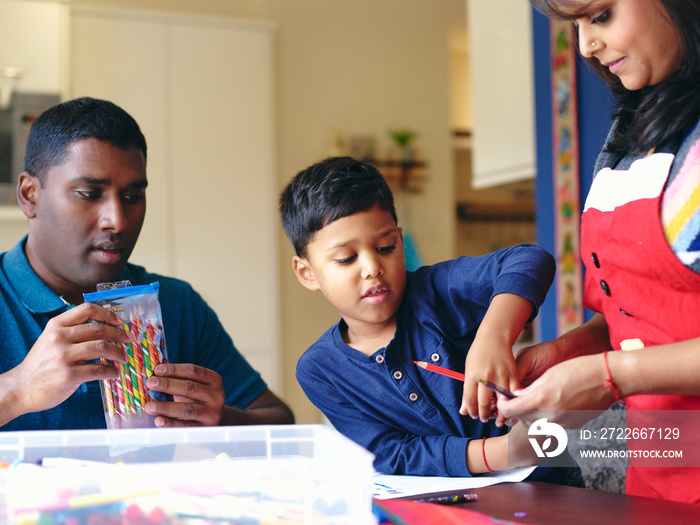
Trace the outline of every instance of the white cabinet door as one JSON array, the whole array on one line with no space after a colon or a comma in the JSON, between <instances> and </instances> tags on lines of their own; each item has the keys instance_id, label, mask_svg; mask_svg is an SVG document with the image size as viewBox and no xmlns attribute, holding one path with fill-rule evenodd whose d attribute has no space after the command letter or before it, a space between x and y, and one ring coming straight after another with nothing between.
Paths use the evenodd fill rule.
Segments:
<instances>
[{"instance_id":1,"label":"white cabinet door","mask_svg":"<svg viewBox=\"0 0 700 525\"><path fill-rule=\"evenodd\" d=\"M470 49L473 114L473 164L472 187L479 188L533 178L535 171L535 146L531 9L529 3L519 0L466 0Z\"/></svg>"},{"instance_id":2,"label":"white cabinet door","mask_svg":"<svg viewBox=\"0 0 700 525\"><path fill-rule=\"evenodd\" d=\"M0 0L0 77L5 68L16 68L20 70L20 77L15 86L17 90L36 93L63 93L65 79L67 28L67 7L59 2L41 1Z\"/></svg>"},{"instance_id":3,"label":"white cabinet door","mask_svg":"<svg viewBox=\"0 0 700 525\"><path fill-rule=\"evenodd\" d=\"M136 119L146 138L148 147L148 174L149 180L147 217L132 259L154 271L168 274L173 272L171 245L173 234L168 218L171 211L171 192L167 173L169 169L168 116L167 28L160 18L131 16L127 13L107 11L74 9L71 18L71 97L88 96L110 100L122 107Z\"/></svg>"},{"instance_id":4,"label":"white cabinet door","mask_svg":"<svg viewBox=\"0 0 700 525\"><path fill-rule=\"evenodd\" d=\"M270 32L204 24L173 26L171 37L170 85L172 162L170 169L173 187L171 219L175 234L174 261L176 274L187 277L197 288L206 291L206 298L223 319L236 344L268 381L277 376L278 353L268 351L278 346L277 205L275 178L275 148L273 118L272 40Z\"/></svg>"},{"instance_id":5,"label":"white cabinet door","mask_svg":"<svg viewBox=\"0 0 700 525\"><path fill-rule=\"evenodd\" d=\"M72 15L72 96L89 95L114 101L132 114L143 129L149 147L148 162L149 185L147 221L131 260L152 270L188 280L215 310L237 347L275 390L279 385L279 344L275 162L273 95L273 37L271 24L194 17L74 8Z\"/></svg>"}]
</instances>

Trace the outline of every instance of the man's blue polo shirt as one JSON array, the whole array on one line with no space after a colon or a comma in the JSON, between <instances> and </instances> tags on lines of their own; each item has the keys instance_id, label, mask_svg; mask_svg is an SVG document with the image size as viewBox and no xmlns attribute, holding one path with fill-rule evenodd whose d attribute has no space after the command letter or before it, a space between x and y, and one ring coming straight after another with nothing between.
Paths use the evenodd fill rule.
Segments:
<instances>
[{"instance_id":1,"label":"man's blue polo shirt","mask_svg":"<svg viewBox=\"0 0 700 525\"><path fill-rule=\"evenodd\" d=\"M135 286L159 281L160 285L160 299L168 357L171 362L193 363L215 371L222 376L227 404L241 408L245 407L266 390L267 386L258 373L250 366L236 349L213 311L190 285L183 281L146 272L143 267L127 264L118 280L129 280ZM25 237L11 250L0 255L0 374L10 370L22 362L50 319L70 308L34 272L24 253ZM1 431L18 430L74 429L106 428L103 406L98 381L93 381L85 384L63 403L53 409L21 416L1 427Z\"/></svg>"}]
</instances>

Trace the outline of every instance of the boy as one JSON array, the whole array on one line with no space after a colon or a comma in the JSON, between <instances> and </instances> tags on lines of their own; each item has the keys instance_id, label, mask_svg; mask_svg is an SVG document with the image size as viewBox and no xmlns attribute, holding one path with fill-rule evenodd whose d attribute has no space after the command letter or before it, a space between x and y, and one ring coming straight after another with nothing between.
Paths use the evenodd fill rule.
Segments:
<instances>
[{"instance_id":1,"label":"boy","mask_svg":"<svg viewBox=\"0 0 700 525\"><path fill-rule=\"evenodd\" d=\"M517 425L508 440L501 423L489 422L493 394L475 381L480 377L511 389L518 386L511 347L525 324L533 319L552 281L555 268L553 258L538 246L522 245L480 257L464 257L407 273L391 190L374 166L345 157L324 160L298 173L279 197L283 226L296 251L292 264L299 282L311 291L320 290L341 315L341 320L318 339L298 361L296 376L309 399L322 410L336 429L375 454L375 469L388 474L463 476L537 463L522 425ZM464 371L466 362L465 383L418 368L412 361L426 361L457 371Z\"/></svg>"}]
</instances>

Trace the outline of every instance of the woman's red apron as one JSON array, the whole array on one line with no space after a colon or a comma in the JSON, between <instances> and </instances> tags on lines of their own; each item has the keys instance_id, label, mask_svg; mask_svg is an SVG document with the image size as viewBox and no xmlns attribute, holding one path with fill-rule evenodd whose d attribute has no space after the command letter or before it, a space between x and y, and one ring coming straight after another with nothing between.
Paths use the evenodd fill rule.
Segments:
<instances>
[{"instance_id":1,"label":"woman's red apron","mask_svg":"<svg viewBox=\"0 0 700 525\"><path fill-rule=\"evenodd\" d=\"M666 153L658 153L637 161L627 171L603 169L596 176L585 204L581 227L581 253L586 269L584 292L584 306L604 314L609 328L612 348L619 351L622 341L639 339L648 347L700 337L700 275L682 264L668 245L660 221L660 201L674 156ZM682 501L700 502L700 467L638 467L639 462L630 457L630 467L627 472L626 493ZM649 421L649 411L700 410L700 397L652 395L628 397L627 428L658 426L658 422ZM684 450L684 454L700 455L700 450ZM665 417L664 427L668 426L669 417Z\"/></svg>"}]
</instances>

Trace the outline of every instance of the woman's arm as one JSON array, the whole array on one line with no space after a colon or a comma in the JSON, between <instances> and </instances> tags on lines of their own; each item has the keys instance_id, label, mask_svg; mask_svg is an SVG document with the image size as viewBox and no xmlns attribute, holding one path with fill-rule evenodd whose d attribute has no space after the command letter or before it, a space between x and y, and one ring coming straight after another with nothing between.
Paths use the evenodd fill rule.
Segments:
<instances>
[{"instance_id":1,"label":"woman's arm","mask_svg":"<svg viewBox=\"0 0 700 525\"><path fill-rule=\"evenodd\" d=\"M689 340L630 351L612 352L607 356L612 378L622 398L642 394L681 395L694 396L700 396L700 341L700 337Z\"/></svg>"},{"instance_id":2,"label":"woman's arm","mask_svg":"<svg viewBox=\"0 0 700 525\"><path fill-rule=\"evenodd\" d=\"M591 320L554 340L522 349L515 355L523 385L529 385L513 400L498 399L499 417L519 419L529 424L543 416L564 426L576 428L596 415L594 411L605 410L615 402L616 398L613 390L604 388L607 375L602 353L610 349L608 329L604 316L596 314Z\"/></svg>"},{"instance_id":3,"label":"woman's arm","mask_svg":"<svg viewBox=\"0 0 700 525\"><path fill-rule=\"evenodd\" d=\"M576 428L590 419L598 412L609 408L617 399L615 388L621 398L643 394L700 396L700 383L696 380L700 372L700 338L686 341L636 350L610 352L607 356L608 365L606 367L604 356L594 353L566 360L550 368L513 400L499 400L498 407L505 417L514 417L529 423L546 415L553 421L570 428Z\"/></svg>"},{"instance_id":4,"label":"woman's arm","mask_svg":"<svg viewBox=\"0 0 700 525\"><path fill-rule=\"evenodd\" d=\"M521 380L521 385L526 386L530 384L542 375L545 371L562 362L576 357L601 353L610 349L609 336L607 324L602 314L596 314L591 320L553 340L522 348L516 352L515 357Z\"/></svg>"}]
</instances>

